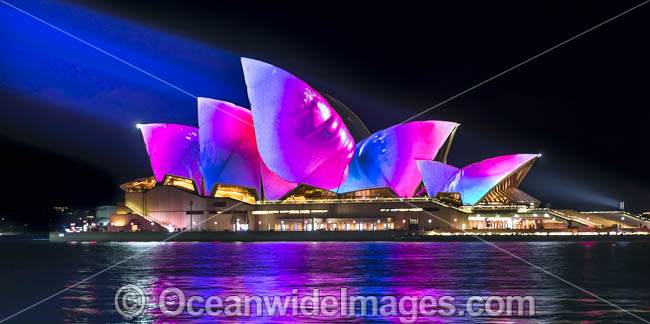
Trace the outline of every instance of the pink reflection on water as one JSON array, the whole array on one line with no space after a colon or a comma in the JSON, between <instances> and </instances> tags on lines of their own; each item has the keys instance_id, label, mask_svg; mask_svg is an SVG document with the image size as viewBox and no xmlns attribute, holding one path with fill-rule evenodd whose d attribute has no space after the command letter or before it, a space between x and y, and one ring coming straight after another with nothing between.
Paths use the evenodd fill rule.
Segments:
<instances>
[{"instance_id":1,"label":"pink reflection on water","mask_svg":"<svg viewBox=\"0 0 650 324\"><path fill-rule=\"evenodd\" d=\"M356 242L280 243L191 243L101 244L84 246L89 251L104 248L111 252L92 262L98 264L113 263L144 249L151 250L101 277L93 279L92 285L81 285L70 291L69 298L58 299L68 322L103 323L120 321L112 311L112 297L119 286L129 283L139 284L154 296L167 287L177 287L188 295L197 294L203 296L256 295L290 296L294 288L303 296L310 294L313 288L319 288L322 295L338 296L342 287L348 288L348 295L380 296L455 296L458 310L469 296L489 296L530 295L536 297L541 321L553 320L574 322L596 316L601 317L603 323L624 320L620 313L597 301L586 299L582 292L575 290L485 243L391 243L385 242L363 243ZM616 280L618 276L630 276L628 264L641 265L635 261L646 251L643 245L619 245L587 243L496 243L507 251L596 293L607 293L634 309L648 307L646 290L638 287L647 287L648 281L641 277L631 283L627 280ZM336 322L398 322L400 317L334 317L281 317L216 317L219 322L295 323ZM206 315L195 319L186 314L169 319L153 307L156 301L151 301L150 309L137 321L151 323L196 323L212 322L216 319ZM421 318L420 322L461 323L472 321L469 317L437 317ZM531 322L525 318L484 318L476 321L499 323L508 322L519 323ZM635 258L626 260L624 268L612 261L623 257L622 251ZM67 250L82 249L82 245L63 245ZM88 267L76 275L89 273Z\"/></svg>"}]
</instances>

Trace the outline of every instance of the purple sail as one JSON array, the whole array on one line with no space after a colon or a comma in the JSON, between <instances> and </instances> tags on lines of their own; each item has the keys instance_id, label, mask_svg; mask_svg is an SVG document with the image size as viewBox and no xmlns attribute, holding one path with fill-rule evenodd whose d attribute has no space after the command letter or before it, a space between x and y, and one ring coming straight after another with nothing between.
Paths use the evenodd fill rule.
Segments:
<instances>
[{"instance_id":1,"label":"purple sail","mask_svg":"<svg viewBox=\"0 0 650 324\"><path fill-rule=\"evenodd\" d=\"M202 176L200 164L200 154L198 129L196 127L174 124L167 124L158 123L139 125L144 140L156 181L162 182L167 174L190 179L194 181L197 188L200 190Z\"/></svg>"},{"instance_id":2,"label":"purple sail","mask_svg":"<svg viewBox=\"0 0 650 324\"><path fill-rule=\"evenodd\" d=\"M400 197L412 197L422 179L416 163L417 160L433 160L458 125L457 123L441 121L417 121L391 127L378 132L363 140L357 145L354 157L351 163L348 178L338 190L339 194L348 192L371 188L390 187Z\"/></svg>"},{"instance_id":3,"label":"purple sail","mask_svg":"<svg viewBox=\"0 0 650 324\"><path fill-rule=\"evenodd\" d=\"M263 161L270 170L288 182L303 183L322 188L331 189L338 187L347 176L349 163L354 151L355 143L341 118L322 96L307 84L286 71L266 63L242 57L242 64L255 127L255 133L260 154Z\"/></svg>"},{"instance_id":4,"label":"purple sail","mask_svg":"<svg viewBox=\"0 0 650 324\"><path fill-rule=\"evenodd\" d=\"M260 195L261 174L259 160L252 119L250 111L246 109L227 102L206 98L198 98L198 113L201 162L205 184L205 194L209 195L215 184L232 184L256 189Z\"/></svg>"},{"instance_id":5,"label":"purple sail","mask_svg":"<svg viewBox=\"0 0 650 324\"><path fill-rule=\"evenodd\" d=\"M465 204L473 205L480 201L488 192L515 173L516 172L522 170L526 171L518 175L514 185L518 186L528 170L539 156L536 154L514 154L487 159L467 166L459 170L444 164L432 161L419 161L418 164L422 173L427 191L430 196L434 196L439 192L459 192Z\"/></svg>"},{"instance_id":6,"label":"purple sail","mask_svg":"<svg viewBox=\"0 0 650 324\"><path fill-rule=\"evenodd\" d=\"M276 174L267 167L260 158L261 173L264 192L264 198L267 200L277 200L283 197L292 190L298 186L298 184L287 181L283 179Z\"/></svg>"},{"instance_id":7,"label":"purple sail","mask_svg":"<svg viewBox=\"0 0 650 324\"><path fill-rule=\"evenodd\" d=\"M448 164L443 163L436 161L422 160L417 162L418 168L423 178L424 185L429 196L435 196L439 192L446 192L447 183L455 176L459 174L460 169L457 168Z\"/></svg>"},{"instance_id":8,"label":"purple sail","mask_svg":"<svg viewBox=\"0 0 650 324\"><path fill-rule=\"evenodd\" d=\"M199 129L201 153L201 162L205 184L206 195L210 193L215 184L229 184L247 187L256 189L259 197L263 194L259 184L263 184L265 199L278 199L298 185L288 182L276 175L265 166L261 160L257 147L251 111L227 102L206 98L198 98Z\"/></svg>"}]
</instances>

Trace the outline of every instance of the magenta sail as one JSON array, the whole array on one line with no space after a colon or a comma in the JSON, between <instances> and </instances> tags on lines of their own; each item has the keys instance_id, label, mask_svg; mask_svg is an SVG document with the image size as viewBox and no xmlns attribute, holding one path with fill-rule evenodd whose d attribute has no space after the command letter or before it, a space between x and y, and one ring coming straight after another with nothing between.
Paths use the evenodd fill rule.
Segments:
<instances>
[{"instance_id":1,"label":"magenta sail","mask_svg":"<svg viewBox=\"0 0 650 324\"><path fill-rule=\"evenodd\" d=\"M355 143L341 118L322 96L307 84L286 71L266 63L242 57L242 64L250 102L259 152L265 165L276 174L287 181L295 183L303 183L322 188L331 189L338 187L347 177L349 163L354 152Z\"/></svg>"},{"instance_id":2,"label":"magenta sail","mask_svg":"<svg viewBox=\"0 0 650 324\"><path fill-rule=\"evenodd\" d=\"M458 125L457 123L442 121L416 121L394 126L376 133L365 139L358 144L351 164L348 178L338 190L339 193L343 193L372 188L389 187L400 197L412 197L422 180L416 161L421 160L433 160Z\"/></svg>"},{"instance_id":3,"label":"magenta sail","mask_svg":"<svg viewBox=\"0 0 650 324\"><path fill-rule=\"evenodd\" d=\"M297 187L298 183L293 183L285 180L280 177L268 168L260 158L261 173L264 192L264 198L267 200L277 200L283 197L292 190Z\"/></svg>"},{"instance_id":4,"label":"magenta sail","mask_svg":"<svg viewBox=\"0 0 650 324\"><path fill-rule=\"evenodd\" d=\"M513 154L484 160L467 166L454 172L454 168L441 163L430 161L419 161L418 163L424 179L425 186L429 195L434 196L439 192L457 192L461 194L462 199L465 204L473 205L480 201L487 193L515 172L527 165L531 165L540 156L536 154Z\"/></svg>"},{"instance_id":5,"label":"magenta sail","mask_svg":"<svg viewBox=\"0 0 650 324\"><path fill-rule=\"evenodd\" d=\"M208 196L215 184L230 184L257 189L258 198L262 198L262 191L259 184L263 184L265 199L278 199L298 185L281 178L268 169L261 160L257 147L251 111L228 102L206 98L198 98L199 133L201 152L201 163L205 184L205 191Z\"/></svg>"},{"instance_id":6,"label":"magenta sail","mask_svg":"<svg viewBox=\"0 0 650 324\"><path fill-rule=\"evenodd\" d=\"M202 176L200 162L200 156L199 135L197 127L174 124L155 123L139 125L144 140L156 181L162 182L166 175L172 175L193 180L200 191Z\"/></svg>"},{"instance_id":7,"label":"magenta sail","mask_svg":"<svg viewBox=\"0 0 650 324\"><path fill-rule=\"evenodd\" d=\"M205 184L205 194L209 195L215 184L230 184L253 188L260 194L261 175L257 148L251 114L249 110L227 102L206 98L198 98L199 140L200 138L201 163Z\"/></svg>"}]
</instances>

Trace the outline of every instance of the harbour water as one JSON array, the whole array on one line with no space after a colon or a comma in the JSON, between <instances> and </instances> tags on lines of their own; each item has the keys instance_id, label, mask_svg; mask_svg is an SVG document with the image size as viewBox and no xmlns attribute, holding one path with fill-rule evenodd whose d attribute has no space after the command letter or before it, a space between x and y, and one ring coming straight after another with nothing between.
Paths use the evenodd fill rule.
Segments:
<instances>
[{"instance_id":1,"label":"harbour water","mask_svg":"<svg viewBox=\"0 0 650 324\"><path fill-rule=\"evenodd\" d=\"M464 315L419 317L418 322L441 323L633 323L642 321L555 277L561 278L645 319L650 321L650 242L514 242L494 243L500 248L527 261L527 263L483 242L436 243L428 242L358 242L174 243L54 243L24 240L20 241L0 241L1 266L0 271L0 320L123 260L128 260L58 295L11 319L6 323L165 323L252 322L266 323L295 322L384 323L399 322L399 316L352 316L327 318L322 316L242 316L214 318L205 314L197 317L185 313L171 318L155 308L155 302L149 302L143 314L127 320L115 310L115 294L123 285L134 284L153 296L168 287L176 287L187 295L216 296L250 295L289 296L295 288L302 296L317 288L324 294L338 295L342 287L350 294L368 296L453 296L460 310L469 296L534 296L536 313L534 317L487 316L471 317ZM539 266L553 275L544 272L534 266Z\"/></svg>"}]
</instances>

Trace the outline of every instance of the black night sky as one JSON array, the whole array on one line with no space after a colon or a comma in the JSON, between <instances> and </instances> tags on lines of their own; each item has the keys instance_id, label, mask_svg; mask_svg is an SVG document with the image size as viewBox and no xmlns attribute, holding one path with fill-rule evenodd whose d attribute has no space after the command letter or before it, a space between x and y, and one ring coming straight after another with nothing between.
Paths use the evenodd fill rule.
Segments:
<instances>
[{"instance_id":1,"label":"black night sky","mask_svg":"<svg viewBox=\"0 0 650 324\"><path fill-rule=\"evenodd\" d=\"M269 62L296 74L317 89L335 96L357 113L373 132L394 125L640 3L635 1L597 2L453 2L428 4L402 2L359 5L316 2L282 6L274 2L191 2L80 1L74 5L236 54ZM625 200L627 209L636 212L650 210L650 174L648 170L649 72L650 47L648 40L650 5L643 6L519 68L424 115L419 118L455 121L461 123L448 162L459 167L493 156L516 153L543 153L520 188L556 208L591 209L616 209L620 200ZM0 141L3 183L2 208L7 210L21 202L31 206L70 205L89 208L120 201L119 183L151 174L141 136L130 119L119 127L108 121L70 111L15 93L6 87L1 90Z\"/></svg>"}]
</instances>

